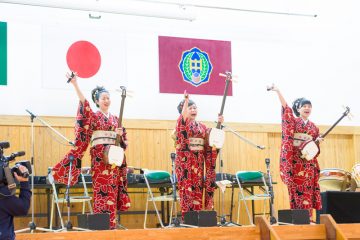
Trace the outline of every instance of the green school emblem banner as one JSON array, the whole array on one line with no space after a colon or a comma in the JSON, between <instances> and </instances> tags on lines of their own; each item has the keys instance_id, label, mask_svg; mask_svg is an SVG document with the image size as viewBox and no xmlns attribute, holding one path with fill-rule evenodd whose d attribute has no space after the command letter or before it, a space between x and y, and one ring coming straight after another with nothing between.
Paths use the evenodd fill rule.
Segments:
<instances>
[{"instance_id":1,"label":"green school emblem banner","mask_svg":"<svg viewBox=\"0 0 360 240\"><path fill-rule=\"evenodd\" d=\"M5 22L0 22L0 85L7 85L7 23Z\"/></svg>"}]
</instances>

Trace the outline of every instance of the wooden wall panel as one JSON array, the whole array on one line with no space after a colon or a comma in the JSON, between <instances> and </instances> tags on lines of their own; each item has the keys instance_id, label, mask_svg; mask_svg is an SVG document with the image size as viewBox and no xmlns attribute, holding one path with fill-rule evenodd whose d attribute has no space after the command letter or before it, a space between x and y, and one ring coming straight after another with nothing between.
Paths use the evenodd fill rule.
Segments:
<instances>
[{"instance_id":1,"label":"wooden wall panel","mask_svg":"<svg viewBox=\"0 0 360 240\"><path fill-rule=\"evenodd\" d=\"M353 139L354 153L354 159L355 163L360 163L360 136L359 134L355 134L357 135L354 135Z\"/></svg>"},{"instance_id":2,"label":"wooden wall panel","mask_svg":"<svg viewBox=\"0 0 360 240\"><path fill-rule=\"evenodd\" d=\"M232 174L240 170L257 170L266 171L265 158L270 158L273 181L278 183L274 186L275 192L275 210L289 208L289 203L287 189L281 181L279 174L279 158L281 139L281 130L279 124L262 124L228 123L227 125L244 137L259 145L265 145L265 149L261 150L247 143L230 131L226 131L226 143L221 152L221 158L223 162L223 172ZM134 120L128 120L123 121L128 133L129 147L126 152L128 165L142 168L166 170L171 172L171 164L170 153L175 151L173 141L170 137L176 121ZM356 162L360 162L360 127L351 127L339 126L332 131L321 145L321 151L319 162L321 168L339 168L349 171ZM34 158L36 175L46 175L49 167L55 165L66 153L70 148L66 142L37 120L34 120ZM22 150L26 151L26 155L22 159L31 159L32 151L31 146L31 129L28 117L20 116L0 116L0 141L10 141L11 148L5 150L5 155ZM44 120L71 141L74 137L74 118L62 117L43 117ZM131 193L132 205L131 211L142 211L145 205L146 189L130 189L136 193ZM142 228L143 220L143 214L130 215L122 214L121 223L129 228ZM35 212L46 213L46 202L45 195L37 195L33 198L35 202ZM231 189L227 189L224 196L224 214L230 214ZM215 196L215 208L218 214L222 214L222 197L217 190ZM16 228L22 228L26 226L30 218L17 218L16 223ZM82 166L90 166L89 148L83 159ZM234 199L233 220L236 220L237 201L237 190ZM36 218L37 226L46 226L46 218ZM150 215L149 226L155 227L157 222L154 215ZM247 222L244 210L241 211L241 223ZM73 203L72 210L79 211L80 207ZM219 173L220 160L218 158L216 168ZM326 130L328 126L320 126L322 133ZM255 206L257 211L261 210L262 205ZM209 126L213 126L213 123L205 123Z\"/></svg>"}]
</instances>

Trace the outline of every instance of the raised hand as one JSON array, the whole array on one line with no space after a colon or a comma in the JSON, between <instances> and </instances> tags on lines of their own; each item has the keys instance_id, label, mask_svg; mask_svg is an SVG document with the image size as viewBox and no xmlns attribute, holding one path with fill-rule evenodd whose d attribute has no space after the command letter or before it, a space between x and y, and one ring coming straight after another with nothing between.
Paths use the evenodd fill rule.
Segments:
<instances>
[{"instance_id":1,"label":"raised hand","mask_svg":"<svg viewBox=\"0 0 360 240\"><path fill-rule=\"evenodd\" d=\"M122 136L123 134L123 129L121 126L120 128L116 128L116 131L117 135Z\"/></svg>"},{"instance_id":2,"label":"raised hand","mask_svg":"<svg viewBox=\"0 0 360 240\"><path fill-rule=\"evenodd\" d=\"M77 72L70 71L72 72L70 73L66 73L67 83L71 83L69 82L73 83L76 82L77 78Z\"/></svg>"},{"instance_id":3,"label":"raised hand","mask_svg":"<svg viewBox=\"0 0 360 240\"><path fill-rule=\"evenodd\" d=\"M275 84L270 85L272 86L267 86L267 91L274 91L276 92L278 96L282 106L285 108L287 106L287 102L286 101L282 95L280 91L275 85Z\"/></svg>"},{"instance_id":4,"label":"raised hand","mask_svg":"<svg viewBox=\"0 0 360 240\"><path fill-rule=\"evenodd\" d=\"M189 95L185 89L184 92L184 97L185 101L187 99L189 99Z\"/></svg>"},{"instance_id":5,"label":"raised hand","mask_svg":"<svg viewBox=\"0 0 360 240\"><path fill-rule=\"evenodd\" d=\"M85 102L85 98L79 87L77 83L77 72L71 71L71 73L66 73L67 83L72 83L75 89L76 93L79 98L79 100L83 103Z\"/></svg>"},{"instance_id":6,"label":"raised hand","mask_svg":"<svg viewBox=\"0 0 360 240\"><path fill-rule=\"evenodd\" d=\"M224 118L222 114L221 116L219 113L218 118L218 122L220 122L222 124L224 122Z\"/></svg>"},{"instance_id":7,"label":"raised hand","mask_svg":"<svg viewBox=\"0 0 360 240\"><path fill-rule=\"evenodd\" d=\"M189 99L189 95L185 89L184 94L184 102L182 110L182 115L184 119L190 118L189 117L190 114L188 108Z\"/></svg>"},{"instance_id":8,"label":"raised hand","mask_svg":"<svg viewBox=\"0 0 360 240\"><path fill-rule=\"evenodd\" d=\"M267 91L274 91L278 92L279 90L275 85L275 84L270 85L272 86L267 86Z\"/></svg>"},{"instance_id":9,"label":"raised hand","mask_svg":"<svg viewBox=\"0 0 360 240\"><path fill-rule=\"evenodd\" d=\"M14 175L16 179L20 182L25 182L29 180L28 178L25 178L21 176L18 176L16 172L14 172ZM28 172L27 168L21 165L19 166L19 170L23 173Z\"/></svg>"}]
</instances>

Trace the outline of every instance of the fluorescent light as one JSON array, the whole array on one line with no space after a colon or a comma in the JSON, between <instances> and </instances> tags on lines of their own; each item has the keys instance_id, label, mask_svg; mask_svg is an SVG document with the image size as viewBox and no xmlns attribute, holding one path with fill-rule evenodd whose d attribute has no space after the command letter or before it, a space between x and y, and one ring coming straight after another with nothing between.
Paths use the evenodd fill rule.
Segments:
<instances>
[{"instance_id":1,"label":"fluorescent light","mask_svg":"<svg viewBox=\"0 0 360 240\"><path fill-rule=\"evenodd\" d=\"M57 8L64 9L99 12L108 13L129 15L161 18L192 21L196 19L196 17L192 7L187 7L183 5L178 5L163 3L133 1L129 0L58 0L0 0L0 3L4 3L25 5L43 7Z\"/></svg>"}]
</instances>

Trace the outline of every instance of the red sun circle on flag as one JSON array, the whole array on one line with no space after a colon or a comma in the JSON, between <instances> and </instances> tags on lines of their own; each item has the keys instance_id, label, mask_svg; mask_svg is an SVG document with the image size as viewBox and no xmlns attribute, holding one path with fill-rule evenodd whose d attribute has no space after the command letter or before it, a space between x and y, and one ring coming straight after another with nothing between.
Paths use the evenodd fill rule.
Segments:
<instances>
[{"instance_id":1,"label":"red sun circle on flag","mask_svg":"<svg viewBox=\"0 0 360 240\"><path fill-rule=\"evenodd\" d=\"M95 75L98 71L101 65L101 57L100 53L95 45L90 42L86 41L77 41L72 44L69 48L67 52L66 57L67 64L70 70L77 72L78 76L82 78L89 78Z\"/></svg>"}]
</instances>

